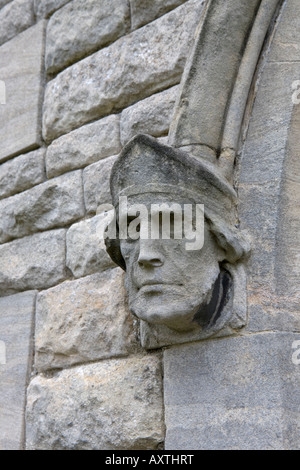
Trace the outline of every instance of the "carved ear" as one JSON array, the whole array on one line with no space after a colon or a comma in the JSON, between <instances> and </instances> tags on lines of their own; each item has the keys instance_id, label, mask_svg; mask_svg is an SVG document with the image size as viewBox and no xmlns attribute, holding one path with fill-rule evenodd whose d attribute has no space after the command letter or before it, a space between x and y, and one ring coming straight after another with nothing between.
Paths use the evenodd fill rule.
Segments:
<instances>
[{"instance_id":1,"label":"carved ear","mask_svg":"<svg viewBox=\"0 0 300 470\"><path fill-rule=\"evenodd\" d=\"M218 243L220 247L224 250L226 258L225 259L231 263L235 263L240 260L247 258L249 255L251 250L251 246L250 241L247 237L245 232L240 232L236 227L231 227L222 220L218 218L208 215L207 220L210 230L216 238Z\"/></svg>"}]
</instances>

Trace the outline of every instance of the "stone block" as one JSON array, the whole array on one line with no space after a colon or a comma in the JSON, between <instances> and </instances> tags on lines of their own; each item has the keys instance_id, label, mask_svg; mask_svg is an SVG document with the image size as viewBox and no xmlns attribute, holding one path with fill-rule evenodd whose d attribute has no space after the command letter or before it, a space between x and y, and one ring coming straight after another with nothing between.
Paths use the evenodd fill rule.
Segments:
<instances>
[{"instance_id":1,"label":"stone block","mask_svg":"<svg viewBox=\"0 0 300 470\"><path fill-rule=\"evenodd\" d=\"M127 33L130 28L130 22L129 5L127 0L84 0L73 0L52 16L47 27L46 56L45 61L46 69L49 74L57 73L71 64L96 51ZM73 28L68 28L71 23Z\"/></svg>"},{"instance_id":2,"label":"stone block","mask_svg":"<svg viewBox=\"0 0 300 470\"><path fill-rule=\"evenodd\" d=\"M150 450L160 448L164 438L162 391L162 376L160 355L150 355L148 356L137 356L126 359L112 360L62 371L49 378L38 376L31 382L28 392L27 423L27 449L72 450Z\"/></svg>"},{"instance_id":3,"label":"stone block","mask_svg":"<svg viewBox=\"0 0 300 470\"><path fill-rule=\"evenodd\" d=\"M66 264L76 278L80 278L84 276L103 271L111 267L115 266L110 257L108 256L103 238L104 226L104 218L102 213L90 219L86 220L72 226L67 233L67 259Z\"/></svg>"},{"instance_id":4,"label":"stone block","mask_svg":"<svg viewBox=\"0 0 300 470\"><path fill-rule=\"evenodd\" d=\"M285 62L300 61L300 46L299 42L300 28L299 20L300 10L300 3L296 0L291 0L285 3L280 20L280 22L276 30L269 57L269 61L283 61ZM300 80L299 77L294 79Z\"/></svg>"},{"instance_id":5,"label":"stone block","mask_svg":"<svg viewBox=\"0 0 300 470\"><path fill-rule=\"evenodd\" d=\"M45 153L45 149L35 151L22 155L0 165L0 199L7 197L26 190L38 184L42 183L45 179L44 159Z\"/></svg>"},{"instance_id":6,"label":"stone block","mask_svg":"<svg viewBox=\"0 0 300 470\"><path fill-rule=\"evenodd\" d=\"M96 213L97 207L101 204L109 203L110 204L112 203L110 191L110 175L112 167L117 157L113 156L89 166L83 172L84 196L86 209L89 214L93 214Z\"/></svg>"},{"instance_id":7,"label":"stone block","mask_svg":"<svg viewBox=\"0 0 300 470\"><path fill-rule=\"evenodd\" d=\"M66 135L61 137L53 142L47 149L46 162L47 176L50 178L72 170L84 167L93 163L103 158L118 154L121 149L120 138L120 118L116 115L111 115L96 122L85 126Z\"/></svg>"},{"instance_id":8,"label":"stone block","mask_svg":"<svg viewBox=\"0 0 300 470\"><path fill-rule=\"evenodd\" d=\"M152 21L168 12L186 2L186 0L153 0L150 2L147 0L130 0L132 29L136 29Z\"/></svg>"},{"instance_id":9,"label":"stone block","mask_svg":"<svg viewBox=\"0 0 300 470\"><path fill-rule=\"evenodd\" d=\"M175 101L177 97L179 87L176 86L154 95L131 106L123 111L121 115L121 142L124 146L131 138L140 133L148 134L155 137L159 137L168 134L174 107Z\"/></svg>"},{"instance_id":10,"label":"stone block","mask_svg":"<svg viewBox=\"0 0 300 470\"><path fill-rule=\"evenodd\" d=\"M67 225L78 220L84 216L84 208L81 171L72 172L44 183L22 193L0 201L0 243L4 243L12 239L22 237L40 231Z\"/></svg>"},{"instance_id":11,"label":"stone block","mask_svg":"<svg viewBox=\"0 0 300 470\"><path fill-rule=\"evenodd\" d=\"M126 306L122 271L118 268L74 281L68 281L38 295L37 305L36 336L36 368L40 371L58 368L64 368L76 364L88 362L111 357L125 356L132 350L137 348L133 320Z\"/></svg>"},{"instance_id":12,"label":"stone block","mask_svg":"<svg viewBox=\"0 0 300 470\"><path fill-rule=\"evenodd\" d=\"M157 92L176 84L180 81L186 58L193 41L193 35L201 14L201 0L190 0L180 7L150 24L118 40L108 47L77 63L61 73L47 85L45 95L43 121L43 133L45 140L49 142L60 136L86 123L117 111L121 110L130 105Z\"/></svg>"},{"instance_id":13,"label":"stone block","mask_svg":"<svg viewBox=\"0 0 300 470\"><path fill-rule=\"evenodd\" d=\"M24 446L24 418L27 382L31 371L32 351L32 340L36 292L32 291L0 299L0 341L5 344L4 360L0 361L0 377L1 381L0 398L0 450L21 450Z\"/></svg>"},{"instance_id":14,"label":"stone block","mask_svg":"<svg viewBox=\"0 0 300 470\"><path fill-rule=\"evenodd\" d=\"M299 341L300 333L267 333L213 340L171 348L164 353L164 377L165 411L167 432L166 437L166 449L223 450L286 450L299 449L300 435L299 424L300 376L300 366L294 364L292 359L295 354L294 341Z\"/></svg>"},{"instance_id":15,"label":"stone block","mask_svg":"<svg viewBox=\"0 0 300 470\"><path fill-rule=\"evenodd\" d=\"M51 287L65 279L65 230L58 230L44 233L38 234L8 243L0 246L0 257L1 261L0 268L0 296L6 296L21 291L33 289L41 289Z\"/></svg>"},{"instance_id":16,"label":"stone block","mask_svg":"<svg viewBox=\"0 0 300 470\"><path fill-rule=\"evenodd\" d=\"M49 17L52 14L57 10L69 2L71 0L34 0L34 8L35 14L38 19L45 18Z\"/></svg>"},{"instance_id":17,"label":"stone block","mask_svg":"<svg viewBox=\"0 0 300 470\"><path fill-rule=\"evenodd\" d=\"M40 110L42 87L42 70L44 33L45 25L43 21L38 24L28 29L0 47L0 79L5 82L6 90L6 105L1 105L0 126L0 162L19 153L36 148L41 142ZM1 22L1 32L3 26Z\"/></svg>"},{"instance_id":18,"label":"stone block","mask_svg":"<svg viewBox=\"0 0 300 470\"><path fill-rule=\"evenodd\" d=\"M0 10L0 22L1 26L0 35L0 45L8 41L34 24L34 19L33 0L14 0L8 4Z\"/></svg>"}]
</instances>

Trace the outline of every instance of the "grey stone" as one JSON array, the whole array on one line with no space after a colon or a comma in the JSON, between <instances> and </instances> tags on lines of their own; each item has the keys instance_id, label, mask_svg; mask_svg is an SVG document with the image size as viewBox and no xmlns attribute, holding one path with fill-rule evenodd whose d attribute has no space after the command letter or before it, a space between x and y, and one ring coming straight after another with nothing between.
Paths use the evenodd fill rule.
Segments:
<instances>
[{"instance_id":1,"label":"grey stone","mask_svg":"<svg viewBox=\"0 0 300 470\"><path fill-rule=\"evenodd\" d=\"M129 6L127 0L85 0L84 3L80 0L73 0L52 16L49 22L47 30L46 55L45 61L47 73L51 74L56 73L71 64L96 51L102 47L114 41L128 32L130 27ZM73 28L68 28L71 23Z\"/></svg>"},{"instance_id":2,"label":"grey stone","mask_svg":"<svg viewBox=\"0 0 300 470\"><path fill-rule=\"evenodd\" d=\"M46 162L47 176L51 178L68 171L89 165L103 158L115 155L121 150L120 137L120 118L116 115L111 115L101 120L83 127L57 139L47 148Z\"/></svg>"},{"instance_id":3,"label":"grey stone","mask_svg":"<svg viewBox=\"0 0 300 470\"><path fill-rule=\"evenodd\" d=\"M0 271L0 296L6 296L17 292L26 290L48 288L62 281L66 278L65 267L65 230L57 230L31 236L0 246L0 256L1 260Z\"/></svg>"},{"instance_id":4,"label":"grey stone","mask_svg":"<svg viewBox=\"0 0 300 470\"><path fill-rule=\"evenodd\" d=\"M300 26L298 19L300 14L300 3L296 0L291 0L285 3L278 27L276 29L275 35L273 40L269 58L270 61L278 62L282 61L286 62L291 61L300 61L300 46L299 42Z\"/></svg>"},{"instance_id":5,"label":"grey stone","mask_svg":"<svg viewBox=\"0 0 300 470\"><path fill-rule=\"evenodd\" d=\"M0 38L0 45L6 42L20 33L34 24L33 0L14 0L8 4L0 10L0 21L1 25Z\"/></svg>"},{"instance_id":6,"label":"grey stone","mask_svg":"<svg viewBox=\"0 0 300 470\"><path fill-rule=\"evenodd\" d=\"M123 276L122 271L118 268L74 281L68 281L58 286L39 294L37 304L36 337L36 349L35 364L38 371L43 371L56 368L64 368L76 364L114 357L125 356L131 351L139 349L135 337L133 320L125 304L125 290L123 286Z\"/></svg>"},{"instance_id":7,"label":"grey stone","mask_svg":"<svg viewBox=\"0 0 300 470\"><path fill-rule=\"evenodd\" d=\"M6 105L1 105L0 126L0 162L19 153L36 148L39 144L41 139L40 118L41 77L43 54L43 45L45 24L41 21L39 24L30 28L0 47L0 78L5 82L6 88Z\"/></svg>"},{"instance_id":8,"label":"grey stone","mask_svg":"<svg viewBox=\"0 0 300 470\"><path fill-rule=\"evenodd\" d=\"M2 8L6 5L12 1L13 0L0 0L0 8Z\"/></svg>"},{"instance_id":9,"label":"grey stone","mask_svg":"<svg viewBox=\"0 0 300 470\"><path fill-rule=\"evenodd\" d=\"M38 376L31 382L28 392L27 423L27 449L72 450L150 450L159 448L164 438L162 395L162 376L160 356L156 355L137 356L126 359L112 360L62 371L51 378Z\"/></svg>"},{"instance_id":10,"label":"grey stone","mask_svg":"<svg viewBox=\"0 0 300 470\"><path fill-rule=\"evenodd\" d=\"M78 278L98 272L106 270L107 268L114 267L115 265L107 254L104 242L104 240L100 237L104 235L100 233L101 226L102 224L104 229L104 218L102 214L99 214L91 219L85 220L72 226L67 233L67 259L66 263L68 268L72 271L73 275Z\"/></svg>"},{"instance_id":11,"label":"grey stone","mask_svg":"<svg viewBox=\"0 0 300 470\"><path fill-rule=\"evenodd\" d=\"M38 19L45 18L46 18L52 14L57 10L63 6L71 0L34 0L34 7L35 13Z\"/></svg>"},{"instance_id":12,"label":"grey stone","mask_svg":"<svg viewBox=\"0 0 300 470\"><path fill-rule=\"evenodd\" d=\"M24 420L26 393L27 383L31 368L32 352L32 333L34 322L34 316L36 292L28 292L0 299L0 341L5 343L5 360L0 362L0 377L1 381L0 400L0 450L21 450L24 446Z\"/></svg>"},{"instance_id":13,"label":"grey stone","mask_svg":"<svg viewBox=\"0 0 300 470\"><path fill-rule=\"evenodd\" d=\"M84 216L84 208L81 170L67 174L44 183L22 193L0 201L0 243L4 243L14 238L19 238L40 231L70 224L76 221Z\"/></svg>"},{"instance_id":14,"label":"grey stone","mask_svg":"<svg viewBox=\"0 0 300 470\"><path fill-rule=\"evenodd\" d=\"M65 70L47 85L45 95L43 121L43 131L44 139L48 142L86 123L122 109L154 93L169 87L178 83L180 79L188 52L193 40L193 35L201 13L200 0L190 0L180 7L152 23L118 40L110 46L98 52Z\"/></svg>"},{"instance_id":15,"label":"grey stone","mask_svg":"<svg viewBox=\"0 0 300 470\"><path fill-rule=\"evenodd\" d=\"M253 335L227 338L202 342L169 349L164 353L164 385L166 428L166 449L225 450L285 450L299 449L299 430L300 366L294 364L292 359L295 352L293 348L294 341L299 341L300 335L291 333L268 333Z\"/></svg>"},{"instance_id":16,"label":"grey stone","mask_svg":"<svg viewBox=\"0 0 300 470\"><path fill-rule=\"evenodd\" d=\"M157 137L167 135L171 121L175 102L179 88L180 87L176 86L171 88L139 102L124 110L121 115L121 142L124 146L131 138L140 133L148 134Z\"/></svg>"},{"instance_id":17,"label":"grey stone","mask_svg":"<svg viewBox=\"0 0 300 470\"><path fill-rule=\"evenodd\" d=\"M26 190L35 185L42 183L45 179L44 159L45 153L45 149L42 149L17 157L5 163L0 166L0 199L1 199Z\"/></svg>"},{"instance_id":18,"label":"grey stone","mask_svg":"<svg viewBox=\"0 0 300 470\"><path fill-rule=\"evenodd\" d=\"M152 21L168 12L186 2L186 0L153 0L150 2L147 0L130 0L131 10L131 17L132 29L136 29Z\"/></svg>"},{"instance_id":19,"label":"grey stone","mask_svg":"<svg viewBox=\"0 0 300 470\"><path fill-rule=\"evenodd\" d=\"M113 165L116 160L116 156L113 156L89 166L83 172L84 196L86 209L89 214L93 214L96 213L97 207L102 204L111 203L111 196L110 192L109 181L111 170Z\"/></svg>"}]
</instances>

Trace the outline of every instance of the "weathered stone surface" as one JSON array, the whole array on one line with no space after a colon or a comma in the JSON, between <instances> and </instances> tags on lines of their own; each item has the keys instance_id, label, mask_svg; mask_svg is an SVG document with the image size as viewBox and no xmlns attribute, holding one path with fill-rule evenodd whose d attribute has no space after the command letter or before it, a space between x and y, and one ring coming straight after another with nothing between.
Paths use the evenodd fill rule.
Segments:
<instances>
[{"instance_id":1,"label":"weathered stone surface","mask_svg":"<svg viewBox=\"0 0 300 470\"><path fill-rule=\"evenodd\" d=\"M51 287L65 279L65 230L58 230L35 235L0 246L0 257L1 261L0 268L0 296L6 296L21 291L33 289L39 289Z\"/></svg>"},{"instance_id":2,"label":"weathered stone surface","mask_svg":"<svg viewBox=\"0 0 300 470\"><path fill-rule=\"evenodd\" d=\"M57 139L47 148L46 162L47 176L51 178L68 171L89 165L103 158L117 154L121 150L120 137L120 117L116 115L111 115L101 120L83 127Z\"/></svg>"},{"instance_id":3,"label":"weathered stone surface","mask_svg":"<svg viewBox=\"0 0 300 470\"><path fill-rule=\"evenodd\" d=\"M115 266L106 252L106 248L103 239L101 239L101 227L104 227L104 218L102 214L99 214L91 219L85 220L72 226L67 233L67 259L66 263L68 268L72 271L73 275L78 278L98 272L106 270L107 268Z\"/></svg>"},{"instance_id":4,"label":"weathered stone surface","mask_svg":"<svg viewBox=\"0 0 300 470\"><path fill-rule=\"evenodd\" d=\"M113 156L89 166L83 172L84 196L86 209L89 214L96 213L97 208L100 204L111 203L111 198L109 182L111 170L113 165L116 160L116 156Z\"/></svg>"},{"instance_id":5,"label":"weathered stone surface","mask_svg":"<svg viewBox=\"0 0 300 470\"><path fill-rule=\"evenodd\" d=\"M35 148L40 142L40 105L41 83L41 75L43 55L44 21L25 31L7 43L0 47L0 79L4 81L6 85L6 105L1 106L0 125L0 162L18 153Z\"/></svg>"},{"instance_id":6,"label":"weathered stone surface","mask_svg":"<svg viewBox=\"0 0 300 470\"><path fill-rule=\"evenodd\" d=\"M31 382L28 392L27 425L27 449L114 450L138 450L157 449L161 444L164 438L163 410L162 401L162 374L160 360L160 356L156 355L138 356L126 359L113 360L66 370L56 374L53 378L37 377Z\"/></svg>"},{"instance_id":7,"label":"weathered stone surface","mask_svg":"<svg viewBox=\"0 0 300 470\"><path fill-rule=\"evenodd\" d=\"M269 58L270 61L282 61L286 62L291 61L300 61L300 45L299 43L300 27L299 17L300 13L300 3L296 0L289 0L284 6L282 15L280 19L280 23L276 30L275 36L272 43L272 46ZM300 78L298 76L295 80Z\"/></svg>"},{"instance_id":8,"label":"weathered stone surface","mask_svg":"<svg viewBox=\"0 0 300 470\"><path fill-rule=\"evenodd\" d=\"M179 87L177 86L171 88L139 102L124 110L121 115L121 142L124 146L131 138L140 133L148 134L155 137L159 137L168 133L174 106Z\"/></svg>"},{"instance_id":9,"label":"weathered stone surface","mask_svg":"<svg viewBox=\"0 0 300 470\"><path fill-rule=\"evenodd\" d=\"M172 348L166 351L164 357L164 380L166 424L167 428L166 449L244 450L299 449L299 434L300 366L293 364L292 358L295 351L292 346L295 341L299 341L300 335L291 333L262 334L208 341Z\"/></svg>"},{"instance_id":10,"label":"weathered stone surface","mask_svg":"<svg viewBox=\"0 0 300 470\"><path fill-rule=\"evenodd\" d=\"M178 83L180 79L188 52L193 40L193 35L201 13L201 0L191 0L180 7L152 23L118 40L110 46L77 63L60 74L47 85L45 96L43 122L43 135L48 142L88 122L130 105L137 101Z\"/></svg>"},{"instance_id":11,"label":"weathered stone surface","mask_svg":"<svg viewBox=\"0 0 300 470\"><path fill-rule=\"evenodd\" d=\"M33 327L36 292L28 292L0 299L0 341L5 342L6 352L6 364L0 363L0 378L1 382L0 397L0 450L21 450L24 446L24 423L25 397L28 378L30 373L32 348L32 333Z\"/></svg>"},{"instance_id":12,"label":"weathered stone surface","mask_svg":"<svg viewBox=\"0 0 300 470\"><path fill-rule=\"evenodd\" d=\"M121 270L118 268L74 281L68 281L54 288L39 294L37 304L36 337L36 366L39 371L57 368L62 368L76 364L93 361L100 359L127 355L130 350L137 348L132 317L126 307L125 300L125 290L123 286L123 275Z\"/></svg>"},{"instance_id":13,"label":"weathered stone surface","mask_svg":"<svg viewBox=\"0 0 300 470\"><path fill-rule=\"evenodd\" d=\"M2 44L20 33L34 24L33 0L14 0L5 6L0 12L0 22L1 26L0 35L0 44Z\"/></svg>"},{"instance_id":14,"label":"weathered stone surface","mask_svg":"<svg viewBox=\"0 0 300 470\"><path fill-rule=\"evenodd\" d=\"M46 18L70 1L71 0L34 0L34 7L35 13L38 19L45 18Z\"/></svg>"},{"instance_id":15,"label":"weathered stone surface","mask_svg":"<svg viewBox=\"0 0 300 470\"><path fill-rule=\"evenodd\" d=\"M129 5L127 0L84 0L73 0L52 16L49 22L47 30L46 55L45 61L46 69L49 74L56 73L71 64L90 54L127 33L130 27ZM73 28L68 28L71 23Z\"/></svg>"},{"instance_id":16,"label":"weathered stone surface","mask_svg":"<svg viewBox=\"0 0 300 470\"><path fill-rule=\"evenodd\" d=\"M81 171L72 172L37 186L25 192L0 201L0 243L4 243L14 238L19 238L39 231L67 225L79 219L84 216L84 208Z\"/></svg>"},{"instance_id":17,"label":"weathered stone surface","mask_svg":"<svg viewBox=\"0 0 300 470\"><path fill-rule=\"evenodd\" d=\"M0 8L2 8L10 2L13 0L0 0Z\"/></svg>"},{"instance_id":18,"label":"weathered stone surface","mask_svg":"<svg viewBox=\"0 0 300 470\"><path fill-rule=\"evenodd\" d=\"M41 149L18 157L3 164L0 167L0 199L26 190L33 186L43 182L45 178L44 162L45 150Z\"/></svg>"},{"instance_id":19,"label":"weathered stone surface","mask_svg":"<svg viewBox=\"0 0 300 470\"><path fill-rule=\"evenodd\" d=\"M131 10L131 15L132 29L136 29L152 21L173 9L183 4L186 0L153 0L150 2L147 0L130 0Z\"/></svg>"}]
</instances>

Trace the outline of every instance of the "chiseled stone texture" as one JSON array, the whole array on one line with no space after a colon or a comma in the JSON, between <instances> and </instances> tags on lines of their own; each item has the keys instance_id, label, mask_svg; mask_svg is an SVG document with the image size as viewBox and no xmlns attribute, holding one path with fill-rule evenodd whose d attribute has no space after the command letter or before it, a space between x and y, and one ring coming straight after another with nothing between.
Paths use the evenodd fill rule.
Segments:
<instances>
[{"instance_id":1,"label":"chiseled stone texture","mask_svg":"<svg viewBox=\"0 0 300 470\"><path fill-rule=\"evenodd\" d=\"M159 448L164 439L162 392L162 376L160 355L148 355L108 361L62 371L49 378L38 376L31 382L28 392L27 423L27 450L150 450Z\"/></svg>"},{"instance_id":2,"label":"chiseled stone texture","mask_svg":"<svg viewBox=\"0 0 300 470\"><path fill-rule=\"evenodd\" d=\"M89 214L93 214L96 213L97 207L102 204L112 203L110 191L110 175L112 167L117 157L113 156L106 159L93 164L86 168L83 172L84 196L86 209Z\"/></svg>"},{"instance_id":3,"label":"chiseled stone texture","mask_svg":"<svg viewBox=\"0 0 300 470\"><path fill-rule=\"evenodd\" d=\"M84 208L82 182L82 175L80 170L59 177L37 186L25 192L0 201L0 243L4 243L12 239L22 237L40 231L67 225L72 223L84 216Z\"/></svg>"},{"instance_id":4,"label":"chiseled stone texture","mask_svg":"<svg viewBox=\"0 0 300 470\"><path fill-rule=\"evenodd\" d=\"M300 394L300 366L293 364L292 358L295 351L292 346L295 341L300 341L300 333L267 333L255 335L225 338L171 348L164 353L164 377L165 407L167 434L166 439L166 449L223 450L288 450L300 448L299 410Z\"/></svg>"},{"instance_id":5,"label":"chiseled stone texture","mask_svg":"<svg viewBox=\"0 0 300 470\"><path fill-rule=\"evenodd\" d=\"M16 154L30 150L38 146L40 142L41 127L40 122L40 99L42 91L41 85L42 77L43 47L45 24L43 20L38 24L28 29L0 47L0 79L4 81L6 85L6 105L1 106L0 123L0 162Z\"/></svg>"},{"instance_id":6,"label":"chiseled stone texture","mask_svg":"<svg viewBox=\"0 0 300 470\"><path fill-rule=\"evenodd\" d=\"M280 22L276 30L271 49L268 59L272 62L281 61L285 62L300 61L300 42L299 44L300 26L299 18L300 12L300 5L298 0L289 0L284 6ZM295 80L299 79L299 77L295 77Z\"/></svg>"},{"instance_id":7,"label":"chiseled stone texture","mask_svg":"<svg viewBox=\"0 0 300 470\"><path fill-rule=\"evenodd\" d=\"M120 117L117 115L112 115L93 123L87 125L55 140L47 149L46 162L47 176L51 178L71 170L84 167L106 157L118 154L121 149L120 138Z\"/></svg>"},{"instance_id":8,"label":"chiseled stone texture","mask_svg":"<svg viewBox=\"0 0 300 470\"><path fill-rule=\"evenodd\" d=\"M68 281L38 295L37 305L36 334L36 368L41 371L57 368L64 368L71 365L93 361L100 359L126 355L131 351L137 349L137 342L134 329L133 319L125 303L125 290L123 284L123 274L120 267L74 281Z\"/></svg>"},{"instance_id":9,"label":"chiseled stone texture","mask_svg":"<svg viewBox=\"0 0 300 470\"><path fill-rule=\"evenodd\" d=\"M188 52L192 43L195 29L201 13L201 0L190 0L180 7L150 24L118 40L108 47L98 52L65 70L47 85L45 96L43 120L43 131L44 139L48 142L88 122L122 109L147 96L176 84L180 81L181 76Z\"/></svg>"},{"instance_id":10,"label":"chiseled stone texture","mask_svg":"<svg viewBox=\"0 0 300 470\"><path fill-rule=\"evenodd\" d=\"M0 450L21 450L24 446L24 422L25 400L26 389L30 371L32 352L32 337L33 329L36 292L32 291L0 299L0 341L4 341L6 348L6 364L0 364L0 379L1 383L0 392Z\"/></svg>"},{"instance_id":11,"label":"chiseled stone texture","mask_svg":"<svg viewBox=\"0 0 300 470\"><path fill-rule=\"evenodd\" d=\"M0 45L6 42L34 24L34 19L33 0L13 0L13 1L0 10L0 22L1 26L0 33Z\"/></svg>"},{"instance_id":12,"label":"chiseled stone texture","mask_svg":"<svg viewBox=\"0 0 300 470\"><path fill-rule=\"evenodd\" d=\"M18 157L0 165L0 199L7 197L26 190L35 185L42 183L45 179L44 159L45 153L44 148Z\"/></svg>"},{"instance_id":13,"label":"chiseled stone texture","mask_svg":"<svg viewBox=\"0 0 300 470\"><path fill-rule=\"evenodd\" d=\"M71 0L34 0L34 10L36 15L38 19L45 18L46 18L70 1Z\"/></svg>"},{"instance_id":14,"label":"chiseled stone texture","mask_svg":"<svg viewBox=\"0 0 300 470\"><path fill-rule=\"evenodd\" d=\"M73 0L52 16L47 27L46 56L45 61L46 69L49 74L57 73L64 68L117 39L127 33L130 28L130 14L129 5L127 0L81 0ZM68 27L72 24L72 28Z\"/></svg>"},{"instance_id":15,"label":"chiseled stone texture","mask_svg":"<svg viewBox=\"0 0 300 470\"><path fill-rule=\"evenodd\" d=\"M140 133L148 134L157 137L167 134L169 130L175 102L178 94L179 86L176 86L154 95L131 106L123 111L121 115L121 142L124 146L131 138Z\"/></svg>"},{"instance_id":16,"label":"chiseled stone texture","mask_svg":"<svg viewBox=\"0 0 300 470\"><path fill-rule=\"evenodd\" d=\"M149 0L130 0L131 10L131 17L132 29L136 29L152 21L187 1L188 0L153 0L149 2Z\"/></svg>"},{"instance_id":17,"label":"chiseled stone texture","mask_svg":"<svg viewBox=\"0 0 300 470\"><path fill-rule=\"evenodd\" d=\"M67 259L66 263L68 268L72 271L73 275L78 278L98 272L106 270L107 268L114 267L115 265L107 253L103 237L105 219L102 213L90 219L84 220L72 226L67 233Z\"/></svg>"},{"instance_id":18,"label":"chiseled stone texture","mask_svg":"<svg viewBox=\"0 0 300 470\"><path fill-rule=\"evenodd\" d=\"M38 234L8 243L0 246L0 296L6 296L17 292L26 290L48 288L62 281L66 278L65 271L65 230L60 230L47 232Z\"/></svg>"}]
</instances>

